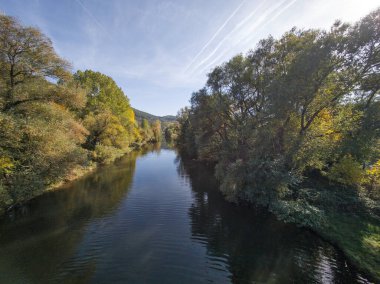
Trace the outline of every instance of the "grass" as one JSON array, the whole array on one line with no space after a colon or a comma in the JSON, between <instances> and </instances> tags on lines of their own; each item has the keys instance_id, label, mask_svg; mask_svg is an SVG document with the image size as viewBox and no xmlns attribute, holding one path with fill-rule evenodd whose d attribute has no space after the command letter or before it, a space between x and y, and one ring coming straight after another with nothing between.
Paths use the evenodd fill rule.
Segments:
<instances>
[{"instance_id":1,"label":"grass","mask_svg":"<svg viewBox=\"0 0 380 284\"><path fill-rule=\"evenodd\" d=\"M320 235L339 247L358 269L373 277L375 281L380 281L380 222L378 219L369 216L365 217L347 213L339 214L336 212L326 212L326 221L325 225L315 229Z\"/></svg>"},{"instance_id":2,"label":"grass","mask_svg":"<svg viewBox=\"0 0 380 284\"><path fill-rule=\"evenodd\" d=\"M295 190L298 194L298 199L292 203L288 203L289 211L282 212L278 210L273 212L277 215L279 219L309 228L340 249L346 256L353 265L354 265L374 282L380 283L380 200L375 198L371 198L365 188L345 186L331 183L322 177L308 179ZM304 204L316 209L307 211ZM306 210L309 214L302 214ZM295 212L298 214L291 214L288 212ZM307 222L315 220L318 222Z\"/></svg>"}]
</instances>

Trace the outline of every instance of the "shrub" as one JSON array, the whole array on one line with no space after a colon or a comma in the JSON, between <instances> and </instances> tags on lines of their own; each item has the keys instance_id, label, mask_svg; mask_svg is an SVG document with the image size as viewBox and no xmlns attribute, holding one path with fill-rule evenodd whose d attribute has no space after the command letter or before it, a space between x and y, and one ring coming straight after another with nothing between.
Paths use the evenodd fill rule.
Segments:
<instances>
[{"instance_id":1,"label":"shrub","mask_svg":"<svg viewBox=\"0 0 380 284\"><path fill-rule=\"evenodd\" d=\"M110 163L119 157L121 157L125 152L121 150L111 146L106 146L101 144L97 144L94 151L93 152L93 160L101 164L106 164Z\"/></svg>"},{"instance_id":2,"label":"shrub","mask_svg":"<svg viewBox=\"0 0 380 284\"><path fill-rule=\"evenodd\" d=\"M8 207L11 205L12 205L13 201L11 197L8 192L2 184L0 182L0 214Z\"/></svg>"},{"instance_id":3,"label":"shrub","mask_svg":"<svg viewBox=\"0 0 380 284\"><path fill-rule=\"evenodd\" d=\"M328 174L328 178L333 181L335 181L347 185L358 185L362 181L363 175L363 171L359 163L353 159L351 155L347 155L343 157L343 158L333 165Z\"/></svg>"}]
</instances>

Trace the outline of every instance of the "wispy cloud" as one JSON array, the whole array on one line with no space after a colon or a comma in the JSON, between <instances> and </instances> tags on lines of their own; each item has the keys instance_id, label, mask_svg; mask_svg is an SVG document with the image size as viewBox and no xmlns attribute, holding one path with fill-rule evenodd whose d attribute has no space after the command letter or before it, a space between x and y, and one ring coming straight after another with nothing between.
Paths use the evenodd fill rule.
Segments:
<instances>
[{"instance_id":1,"label":"wispy cloud","mask_svg":"<svg viewBox=\"0 0 380 284\"><path fill-rule=\"evenodd\" d=\"M190 75L198 72L203 72L218 61L222 56L230 50L239 45L243 41L245 37L254 32L254 30L260 26L265 20L270 20L274 12L284 4L288 0L282 0L276 4L262 9L266 2L264 1L259 5L246 17L240 22L226 35L222 39L211 52L196 65L192 69ZM233 38L232 45L226 47L227 51L225 51L220 55L213 59L216 54L223 46L228 40ZM256 18L252 25L252 21L256 15L260 15L257 19Z\"/></svg>"},{"instance_id":2,"label":"wispy cloud","mask_svg":"<svg viewBox=\"0 0 380 284\"><path fill-rule=\"evenodd\" d=\"M75 0L78 4L84 11L102 31L102 32L106 33L107 31L107 30L98 20L86 6L79 0Z\"/></svg>"},{"instance_id":3,"label":"wispy cloud","mask_svg":"<svg viewBox=\"0 0 380 284\"><path fill-rule=\"evenodd\" d=\"M228 47L224 50L219 53L219 55L202 67L193 71L195 72L197 71L202 74L208 71L211 67L225 59L232 51L236 50L236 46L240 46L240 52L244 51L244 47L248 44L252 44L257 38L255 31L263 29L270 23L274 21L291 6L298 0L291 0L287 5L282 6L287 0L281 2L264 11L260 17L250 26L235 37L236 39L233 41L234 45Z\"/></svg>"},{"instance_id":4,"label":"wispy cloud","mask_svg":"<svg viewBox=\"0 0 380 284\"><path fill-rule=\"evenodd\" d=\"M202 48L195 56L190 62L185 69L185 73L187 71L198 58L206 49L221 32L230 21L236 14L244 4L245 4L246 0L243 0L239 5L233 12L224 22L218 29L205 45Z\"/></svg>"},{"instance_id":5,"label":"wispy cloud","mask_svg":"<svg viewBox=\"0 0 380 284\"><path fill-rule=\"evenodd\" d=\"M274 21L275 20L291 6L297 1L299 0L293 0L291 1L277 12L276 14L272 16L270 20L265 23L266 25Z\"/></svg>"}]
</instances>

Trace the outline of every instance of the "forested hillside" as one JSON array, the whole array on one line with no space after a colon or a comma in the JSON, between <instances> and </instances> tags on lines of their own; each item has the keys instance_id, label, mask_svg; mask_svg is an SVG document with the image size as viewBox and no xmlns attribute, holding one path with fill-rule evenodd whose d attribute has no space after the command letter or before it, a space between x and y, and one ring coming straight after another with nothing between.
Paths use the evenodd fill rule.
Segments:
<instances>
[{"instance_id":1,"label":"forested hillside","mask_svg":"<svg viewBox=\"0 0 380 284\"><path fill-rule=\"evenodd\" d=\"M169 143L173 142L177 137L178 135L178 123L176 120L176 116L169 115L163 116L156 116L133 108L135 114L135 118L137 122L141 124L145 120L153 125L157 125L159 123L161 127L161 131L163 132L165 140Z\"/></svg>"},{"instance_id":2,"label":"forested hillside","mask_svg":"<svg viewBox=\"0 0 380 284\"><path fill-rule=\"evenodd\" d=\"M49 38L36 28L22 26L17 20L11 17L0 15L0 160L0 214L6 208L30 198L63 181L78 176L92 168L97 164L108 163L136 147L149 142L155 142L161 139L161 129L160 122L150 123L144 120L139 124L135 119L135 115L128 99L111 77L89 70L72 73L70 64L56 53Z\"/></svg>"},{"instance_id":3,"label":"forested hillside","mask_svg":"<svg viewBox=\"0 0 380 284\"><path fill-rule=\"evenodd\" d=\"M176 116L171 115L161 116L152 115L152 114L133 108L135 115L136 120L140 122L142 122L143 119L147 119L151 123L157 120L158 120L162 123L172 122L176 121Z\"/></svg>"},{"instance_id":4,"label":"forested hillside","mask_svg":"<svg viewBox=\"0 0 380 284\"><path fill-rule=\"evenodd\" d=\"M256 48L245 55L240 54L210 72L205 87L194 93L191 98L191 106L182 110L179 117L180 129L178 144L191 157L216 163L215 173L220 183L220 189L227 199L239 203L247 202L266 207L281 219L299 224L313 229L340 246L355 263L380 279L380 100L380 10L376 10L354 25L337 22L328 30L302 30L294 28L278 39L271 37L261 40Z\"/></svg>"}]
</instances>

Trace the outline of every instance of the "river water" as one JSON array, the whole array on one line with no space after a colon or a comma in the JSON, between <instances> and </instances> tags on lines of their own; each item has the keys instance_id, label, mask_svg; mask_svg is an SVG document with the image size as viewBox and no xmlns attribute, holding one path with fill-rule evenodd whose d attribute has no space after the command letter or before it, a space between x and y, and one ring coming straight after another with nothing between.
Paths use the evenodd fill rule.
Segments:
<instances>
[{"instance_id":1,"label":"river water","mask_svg":"<svg viewBox=\"0 0 380 284\"><path fill-rule=\"evenodd\" d=\"M211 170L205 166L180 158L173 149L156 149L131 153L113 164L102 168L66 186L62 190L51 192L34 199L23 207L0 220L0 283L199 283L366 283L365 278L353 268L339 251L310 232L278 221L271 215L259 210L239 207L224 201L218 190Z\"/></svg>"}]
</instances>

